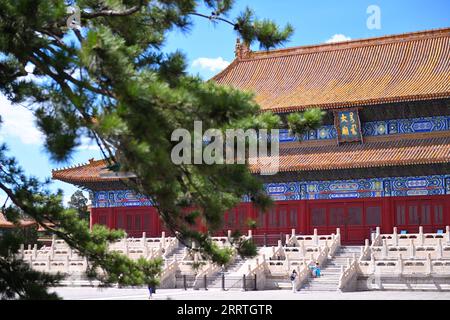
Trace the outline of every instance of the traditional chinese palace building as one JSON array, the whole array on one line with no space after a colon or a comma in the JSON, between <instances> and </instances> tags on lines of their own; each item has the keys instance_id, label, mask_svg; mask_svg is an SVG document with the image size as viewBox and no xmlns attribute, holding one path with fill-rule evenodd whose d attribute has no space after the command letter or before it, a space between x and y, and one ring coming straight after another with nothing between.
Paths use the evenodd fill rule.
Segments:
<instances>
[{"instance_id":1,"label":"traditional chinese palace building","mask_svg":"<svg viewBox=\"0 0 450 320\"><path fill-rule=\"evenodd\" d=\"M394 225L407 232L417 231L419 225L423 226L425 232L436 232L450 223L450 28L337 43L258 52L253 52L239 42L236 47L236 59L223 71L212 79L218 83L252 91L263 110L270 110L283 116L289 113L315 107L323 109L326 113L323 126L306 134L300 139L289 136L287 130L280 130L280 167L278 175L263 176L266 190L276 201L275 207L266 214L261 214L247 201L225 214L225 229L232 228L248 229L246 222L249 218L258 222L256 234L272 234L289 233L293 227L298 233L311 234L316 227L319 233L331 233L340 226L343 243L362 243L376 226L381 226L382 232L391 232ZM163 229L156 211L147 199L125 189L121 179L108 172L103 161L90 160L87 164L53 171L53 178L80 186L92 192L91 222L124 229L131 235L139 235L144 231L149 235L158 235ZM261 169L252 166L255 175Z\"/></svg>"}]
</instances>

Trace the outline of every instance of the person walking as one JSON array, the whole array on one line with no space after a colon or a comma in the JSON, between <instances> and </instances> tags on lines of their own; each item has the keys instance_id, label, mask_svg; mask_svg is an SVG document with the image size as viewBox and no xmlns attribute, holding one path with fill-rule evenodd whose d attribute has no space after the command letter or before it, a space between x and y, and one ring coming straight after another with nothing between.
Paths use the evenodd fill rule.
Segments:
<instances>
[{"instance_id":1,"label":"person walking","mask_svg":"<svg viewBox=\"0 0 450 320\"><path fill-rule=\"evenodd\" d=\"M296 270L293 270L291 274L290 278L292 285L292 292L295 293L296 291L296 282L297 274Z\"/></svg>"},{"instance_id":2,"label":"person walking","mask_svg":"<svg viewBox=\"0 0 450 320\"><path fill-rule=\"evenodd\" d=\"M152 299L153 295L153 294L155 291L155 287L152 285L148 284L149 295L149 299Z\"/></svg>"}]
</instances>

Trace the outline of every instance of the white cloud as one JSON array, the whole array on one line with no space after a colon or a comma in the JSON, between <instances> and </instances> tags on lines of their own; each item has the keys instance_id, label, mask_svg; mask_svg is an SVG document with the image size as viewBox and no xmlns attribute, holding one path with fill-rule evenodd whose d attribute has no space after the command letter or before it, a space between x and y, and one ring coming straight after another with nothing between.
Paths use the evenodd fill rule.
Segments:
<instances>
[{"instance_id":1,"label":"white cloud","mask_svg":"<svg viewBox=\"0 0 450 320\"><path fill-rule=\"evenodd\" d=\"M326 43L333 43L347 41L351 40L351 38L346 36L342 34L336 34L331 37L331 38L326 41Z\"/></svg>"},{"instance_id":2,"label":"white cloud","mask_svg":"<svg viewBox=\"0 0 450 320\"><path fill-rule=\"evenodd\" d=\"M86 150L99 151L100 149L95 141L87 137L82 137L81 140L81 145L76 148L79 150Z\"/></svg>"},{"instance_id":3,"label":"white cloud","mask_svg":"<svg viewBox=\"0 0 450 320\"><path fill-rule=\"evenodd\" d=\"M222 58L223 57L213 58L207 58L203 57L197 59L193 61L192 66L195 67L202 69L206 69L210 71L215 72L220 71L226 68L230 63Z\"/></svg>"},{"instance_id":4,"label":"white cloud","mask_svg":"<svg viewBox=\"0 0 450 320\"><path fill-rule=\"evenodd\" d=\"M41 132L37 129L32 112L24 107L17 105L13 105L2 95L0 95L0 114L2 119L2 123L0 126L0 140L4 140L10 137L19 138L23 144L35 145L42 144L43 136Z\"/></svg>"}]
</instances>

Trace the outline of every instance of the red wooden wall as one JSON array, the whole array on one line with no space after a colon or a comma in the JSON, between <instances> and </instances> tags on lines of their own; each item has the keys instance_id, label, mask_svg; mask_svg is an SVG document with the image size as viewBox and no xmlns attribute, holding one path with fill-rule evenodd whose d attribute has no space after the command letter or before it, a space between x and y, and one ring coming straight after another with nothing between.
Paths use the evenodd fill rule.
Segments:
<instances>
[{"instance_id":1,"label":"red wooden wall","mask_svg":"<svg viewBox=\"0 0 450 320\"><path fill-rule=\"evenodd\" d=\"M439 196L397 197L329 200L280 201L270 210L262 215L251 203L243 203L226 213L224 218L225 222L223 230L217 235L225 235L227 230L239 230L245 234L249 229L248 220L256 220L257 226L252 233L256 235L278 235L282 233L290 233L293 228L299 234L312 234L315 227L319 234L329 234L334 233L337 227L341 228L342 242L346 244L362 244L365 239L369 239L371 231L380 225L382 233L391 233L394 226L409 233L417 232L419 224L424 227L424 232L435 232L439 229L445 230L445 226L450 224L450 195ZM146 232L147 236L159 236L164 229L155 208L151 207L121 207L117 208L91 208L91 224L102 224L112 228L124 229L129 236L141 236L142 232Z\"/></svg>"}]
</instances>

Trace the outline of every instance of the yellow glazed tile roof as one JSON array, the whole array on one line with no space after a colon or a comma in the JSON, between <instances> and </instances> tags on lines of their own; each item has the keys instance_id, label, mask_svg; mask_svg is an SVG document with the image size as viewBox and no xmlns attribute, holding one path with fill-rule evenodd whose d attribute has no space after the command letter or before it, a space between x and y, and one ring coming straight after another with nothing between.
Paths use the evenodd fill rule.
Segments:
<instances>
[{"instance_id":1,"label":"yellow glazed tile roof","mask_svg":"<svg viewBox=\"0 0 450 320\"><path fill-rule=\"evenodd\" d=\"M423 100L450 97L450 28L441 29L322 45L298 47L271 51L249 52L237 58L223 71L212 79L219 83L254 92L256 100L264 110L272 110L276 112L287 112L304 109L316 106L324 109L416 100Z\"/></svg>"}]
</instances>

